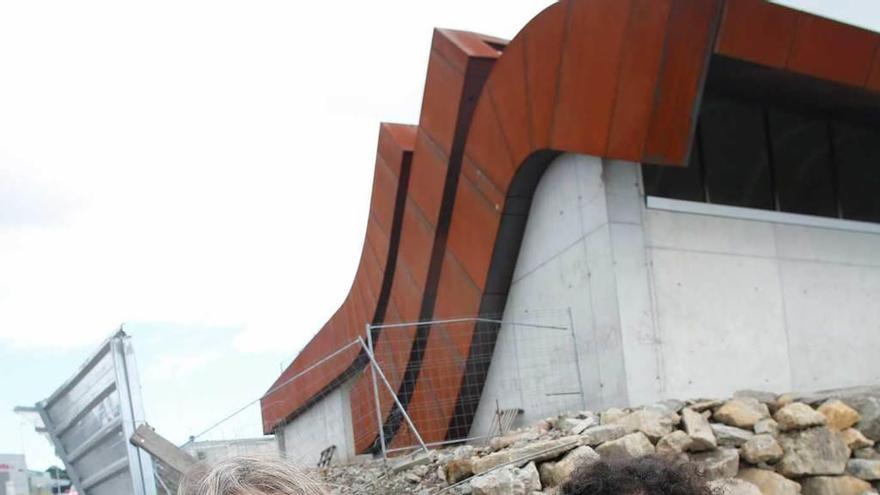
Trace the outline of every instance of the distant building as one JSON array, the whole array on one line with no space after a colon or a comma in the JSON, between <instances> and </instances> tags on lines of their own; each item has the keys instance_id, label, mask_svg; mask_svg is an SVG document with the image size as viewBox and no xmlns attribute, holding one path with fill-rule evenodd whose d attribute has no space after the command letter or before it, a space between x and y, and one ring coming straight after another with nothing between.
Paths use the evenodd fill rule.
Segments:
<instances>
[{"instance_id":1,"label":"distant building","mask_svg":"<svg viewBox=\"0 0 880 495\"><path fill-rule=\"evenodd\" d=\"M736 390L803 391L875 383L880 373L880 303L880 34L758 0L562 0L546 8L510 42L474 33L438 29L433 36L419 125L382 124L362 258L347 298L262 399L263 432L277 434L289 451L306 452L311 463L330 448L339 459L377 451L383 438L389 448L413 447L417 439L379 381L379 392L365 352L353 341L366 336L365 324L400 323L400 328L372 329L375 353L391 387L426 442L437 444L487 435L495 418L515 413L520 421L532 421L568 409L634 406L672 397L727 396ZM571 331L544 339L540 330L498 322L535 321ZM462 317L482 318L453 326L447 321Z\"/></svg>"},{"instance_id":2,"label":"distant building","mask_svg":"<svg viewBox=\"0 0 880 495\"><path fill-rule=\"evenodd\" d=\"M53 487L60 487L63 491L69 489L71 485L70 480L60 479L54 479L48 472L40 471L28 471L28 478L30 489L29 495L51 495Z\"/></svg>"},{"instance_id":3,"label":"distant building","mask_svg":"<svg viewBox=\"0 0 880 495\"><path fill-rule=\"evenodd\" d=\"M0 495L29 495L29 485L28 480L29 472L27 468L25 456L20 454L0 454ZM14 488L14 494L8 491L9 486Z\"/></svg>"},{"instance_id":4,"label":"distant building","mask_svg":"<svg viewBox=\"0 0 880 495\"><path fill-rule=\"evenodd\" d=\"M278 453L278 446L275 437L270 437L213 441L202 441L185 444L182 449L197 460L212 463L235 456L248 455L272 455Z\"/></svg>"}]
</instances>

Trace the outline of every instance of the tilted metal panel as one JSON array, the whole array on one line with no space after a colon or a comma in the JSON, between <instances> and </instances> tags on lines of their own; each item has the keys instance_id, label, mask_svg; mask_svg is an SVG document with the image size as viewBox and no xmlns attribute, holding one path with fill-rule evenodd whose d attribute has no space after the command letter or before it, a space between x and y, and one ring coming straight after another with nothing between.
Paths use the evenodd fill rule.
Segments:
<instances>
[{"instance_id":1,"label":"tilted metal panel","mask_svg":"<svg viewBox=\"0 0 880 495\"><path fill-rule=\"evenodd\" d=\"M82 495L156 495L154 468L150 456L130 444L128 440L144 419L137 369L130 338L120 329L106 340L91 358L66 382L47 399L36 405L58 455L62 459L75 487Z\"/></svg>"}]
</instances>

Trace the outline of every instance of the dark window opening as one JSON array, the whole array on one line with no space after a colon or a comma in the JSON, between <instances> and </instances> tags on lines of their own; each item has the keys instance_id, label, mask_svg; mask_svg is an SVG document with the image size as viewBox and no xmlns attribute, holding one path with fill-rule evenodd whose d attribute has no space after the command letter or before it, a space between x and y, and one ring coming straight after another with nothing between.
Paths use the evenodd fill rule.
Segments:
<instances>
[{"instance_id":1,"label":"dark window opening","mask_svg":"<svg viewBox=\"0 0 880 495\"><path fill-rule=\"evenodd\" d=\"M775 74L756 72L760 77L747 78L749 67L732 66L731 62L721 60L714 75L710 69L709 85L702 101L688 168L646 164L642 167L644 190L649 196L880 223L880 108L860 94L853 96L850 89L822 87L820 96L804 81L787 79Z\"/></svg>"},{"instance_id":2,"label":"dark window opening","mask_svg":"<svg viewBox=\"0 0 880 495\"><path fill-rule=\"evenodd\" d=\"M702 166L701 162L699 136L695 140L689 161L689 165L685 168L647 164L642 167L644 187L648 195L667 197L673 199L702 202L706 201L705 193L703 185Z\"/></svg>"},{"instance_id":3,"label":"dark window opening","mask_svg":"<svg viewBox=\"0 0 880 495\"><path fill-rule=\"evenodd\" d=\"M770 109L768 113L768 129L771 146L771 152L779 211L831 217L838 217L829 131L829 123L825 120L775 109Z\"/></svg>"},{"instance_id":4,"label":"dark window opening","mask_svg":"<svg viewBox=\"0 0 880 495\"><path fill-rule=\"evenodd\" d=\"M702 143L702 155L705 162L705 175L708 200L712 203L743 207L768 209L773 207L772 177L770 172L763 113L761 107L720 97L705 100L698 125Z\"/></svg>"},{"instance_id":5,"label":"dark window opening","mask_svg":"<svg viewBox=\"0 0 880 495\"><path fill-rule=\"evenodd\" d=\"M880 223L880 131L842 123L833 123L832 128L833 137L832 141L837 169L837 173L841 213L843 218Z\"/></svg>"}]
</instances>

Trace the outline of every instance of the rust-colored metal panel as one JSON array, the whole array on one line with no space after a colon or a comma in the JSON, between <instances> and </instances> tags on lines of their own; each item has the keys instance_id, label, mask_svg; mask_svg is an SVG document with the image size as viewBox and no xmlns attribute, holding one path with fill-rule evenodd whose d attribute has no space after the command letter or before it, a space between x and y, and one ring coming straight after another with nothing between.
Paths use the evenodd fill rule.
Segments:
<instances>
[{"instance_id":1,"label":"rust-colored metal panel","mask_svg":"<svg viewBox=\"0 0 880 495\"><path fill-rule=\"evenodd\" d=\"M375 403L372 386L372 367L366 367L356 381L350 393L350 402L352 425L352 429L354 436L354 444L356 452L366 452L372 447L378 431L376 424Z\"/></svg>"},{"instance_id":2,"label":"rust-colored metal panel","mask_svg":"<svg viewBox=\"0 0 880 495\"><path fill-rule=\"evenodd\" d=\"M616 92L623 41L632 6L632 0L596 0L592 1L567 1L564 6L568 11L568 16L559 77L559 87L553 122L552 148L571 150L599 156L605 151Z\"/></svg>"},{"instance_id":3,"label":"rust-colored metal panel","mask_svg":"<svg viewBox=\"0 0 880 495\"><path fill-rule=\"evenodd\" d=\"M472 128L465 154L466 159L478 164L479 168L498 189L506 191L508 180L515 171L514 161L511 155L492 103L489 98L481 98L474 112L474 121L480 122L480 126Z\"/></svg>"},{"instance_id":4,"label":"rust-colored metal panel","mask_svg":"<svg viewBox=\"0 0 880 495\"><path fill-rule=\"evenodd\" d=\"M502 39L471 32L446 29L435 29L432 41L432 48L446 58L460 73L464 73L470 61L474 59L494 59L498 57L499 53L497 48L501 48L508 43Z\"/></svg>"},{"instance_id":5,"label":"rust-colored metal panel","mask_svg":"<svg viewBox=\"0 0 880 495\"><path fill-rule=\"evenodd\" d=\"M449 421L456 405L461 377L464 372L473 333L468 324L434 325L428 336L417 384L408 410L417 428L427 443L445 440ZM447 250L438 287L439 296L436 305L435 314L438 319L477 314L481 292L470 279L451 253ZM404 431L398 443L405 446L408 440Z\"/></svg>"},{"instance_id":6,"label":"rust-colored metal panel","mask_svg":"<svg viewBox=\"0 0 880 495\"><path fill-rule=\"evenodd\" d=\"M525 76L526 72L525 61L525 52L521 50L515 50L510 57L506 57L500 60L493 68L494 77L486 86L482 100L488 100L496 116L504 136L506 145L514 157L529 153L532 148L532 142L530 134L530 127L529 108Z\"/></svg>"},{"instance_id":7,"label":"rust-colored metal panel","mask_svg":"<svg viewBox=\"0 0 880 495\"><path fill-rule=\"evenodd\" d=\"M370 214L374 219L378 226L386 233L386 237L389 237L392 230L399 175L387 165L385 161L380 157L377 161L373 180L372 197L376 200L371 202L370 209Z\"/></svg>"},{"instance_id":8,"label":"rust-colored metal panel","mask_svg":"<svg viewBox=\"0 0 880 495\"><path fill-rule=\"evenodd\" d=\"M708 65L720 13L721 0L674 0L666 30L667 35L664 50L664 58L660 74L655 101L642 161L653 163L685 166L696 123L699 99L708 69Z\"/></svg>"},{"instance_id":9,"label":"rust-colored metal panel","mask_svg":"<svg viewBox=\"0 0 880 495\"><path fill-rule=\"evenodd\" d=\"M651 115L652 106L644 103L652 101L663 57L664 41L672 0L634 0L630 14L620 60L620 75L617 79L617 94L609 132L606 155L633 161L640 161Z\"/></svg>"},{"instance_id":10,"label":"rust-colored metal panel","mask_svg":"<svg viewBox=\"0 0 880 495\"><path fill-rule=\"evenodd\" d=\"M876 92L880 92L880 49L878 49L874 57L870 74L866 85L866 89Z\"/></svg>"},{"instance_id":11,"label":"rust-colored metal panel","mask_svg":"<svg viewBox=\"0 0 880 495\"><path fill-rule=\"evenodd\" d=\"M398 252L398 261L390 296L395 303L404 321L415 321L420 319L425 306L426 291L436 283L429 280L432 261L436 255L437 230L448 206L447 190L450 186L450 177L459 168L464 136L472 115L473 102L479 93L486 74L485 64L497 57L498 51L486 44L486 38L470 33L436 30L426 84L419 132L414 157ZM399 329L380 332L376 340L377 360L402 372L414 366L408 362L413 346L425 344L415 340L417 332ZM390 384L405 394L404 375L392 372L389 376ZM399 353L383 362L381 349ZM356 400L366 400L365 396Z\"/></svg>"},{"instance_id":12,"label":"rust-colored metal panel","mask_svg":"<svg viewBox=\"0 0 880 495\"><path fill-rule=\"evenodd\" d=\"M797 26L798 20L802 13L764 0L727 0L725 6L716 46L717 53L747 61L775 68L785 69Z\"/></svg>"},{"instance_id":13,"label":"rust-colored metal panel","mask_svg":"<svg viewBox=\"0 0 880 495\"><path fill-rule=\"evenodd\" d=\"M430 261L430 253L433 245L435 225L427 219L415 202L408 199L401 228L401 239L398 251L398 263L404 265L414 281L419 291L423 290L427 275ZM392 285L392 296L399 290Z\"/></svg>"},{"instance_id":14,"label":"rust-colored metal panel","mask_svg":"<svg viewBox=\"0 0 880 495\"><path fill-rule=\"evenodd\" d=\"M448 156L439 144L435 142L427 132L420 131L417 138L414 157L414 167L410 184L408 198L416 203L423 215L432 225L436 224L442 203L443 191L448 169ZM426 257L430 255L430 249L421 254Z\"/></svg>"},{"instance_id":15,"label":"rust-colored metal panel","mask_svg":"<svg viewBox=\"0 0 880 495\"><path fill-rule=\"evenodd\" d=\"M879 39L877 34L827 19L809 15L803 15L799 18L787 65L788 69L815 77L859 87L864 87L868 81Z\"/></svg>"},{"instance_id":16,"label":"rust-colored metal panel","mask_svg":"<svg viewBox=\"0 0 880 495\"><path fill-rule=\"evenodd\" d=\"M450 226L447 248L461 264L472 282L482 291L485 287L485 283L488 272L488 266L498 229L501 213L500 209L496 209L496 205L483 196L470 181L463 177L459 182L456 200L456 209L467 212L467 215L462 215L459 220ZM456 315L473 314L477 313L465 313L463 307ZM439 307L435 311L435 317L438 313Z\"/></svg>"},{"instance_id":17,"label":"rust-colored metal panel","mask_svg":"<svg viewBox=\"0 0 880 495\"><path fill-rule=\"evenodd\" d=\"M560 5L551 5L529 23L528 35L517 36L508 46L507 53L523 52L530 119L529 124L532 141L531 149L549 148L553 117L559 87L557 83L559 71L562 61L562 42L565 35L566 17L568 10ZM501 57L497 65L505 64L505 57Z\"/></svg>"},{"instance_id":18,"label":"rust-colored metal panel","mask_svg":"<svg viewBox=\"0 0 880 495\"><path fill-rule=\"evenodd\" d=\"M390 301L397 307L398 311L399 319L395 321L385 319L390 323L395 323L411 321L418 319L419 312L423 287L418 282L412 274L409 267L399 260L393 279L393 285L395 289L390 296Z\"/></svg>"},{"instance_id":19,"label":"rust-colored metal panel","mask_svg":"<svg viewBox=\"0 0 880 495\"><path fill-rule=\"evenodd\" d=\"M466 157L463 162L462 167L462 177L471 183L488 202L492 205L495 210L500 211L505 201L506 191L498 187L486 174L483 170L479 169L475 163Z\"/></svg>"},{"instance_id":20,"label":"rust-colored metal panel","mask_svg":"<svg viewBox=\"0 0 880 495\"><path fill-rule=\"evenodd\" d=\"M518 35L508 46L507 53L523 52L526 83L528 94L530 121L530 134L533 140L532 149L549 148L553 117L558 90L558 80L562 57L562 47L565 30L567 8L557 4L547 8L528 24L527 34ZM506 63L504 55L498 62L498 66Z\"/></svg>"},{"instance_id":21,"label":"rust-colored metal panel","mask_svg":"<svg viewBox=\"0 0 880 495\"><path fill-rule=\"evenodd\" d=\"M376 288L381 283L382 277L386 268L385 264L386 260L378 256L377 253L386 253L390 247L390 229L386 232L385 227L380 225L375 215L371 214L368 218L368 223L366 235L366 245L361 258L359 265L365 262L363 258L367 253L369 247L369 252L370 258L378 264L379 270L375 277ZM377 289L376 294L379 294Z\"/></svg>"},{"instance_id":22,"label":"rust-colored metal panel","mask_svg":"<svg viewBox=\"0 0 880 495\"><path fill-rule=\"evenodd\" d=\"M389 256L390 243L387 239L389 233L376 231L379 224L393 225L394 211L385 207L388 198L373 196L370 208L371 213L361 257L361 263L351 289L343 305L345 312L336 314L305 347L298 357L279 377L261 401L264 432L271 433L275 427L304 406L348 369L360 353L360 349L352 348L323 365L320 370L310 377L296 380L296 386L287 386L274 390L278 386L304 370L344 344L357 332L346 319L353 320L364 318L363 323L372 321L378 300L381 281L386 269L385 262ZM408 164L414 147L416 131L415 126L392 124L381 124L377 149L377 168L386 167L397 180L396 188L407 187L399 182L404 162ZM356 299L372 307L368 308L347 309ZM386 251L378 253L373 252L377 246ZM397 192L387 191L393 199ZM376 175L385 174L383 170L377 170Z\"/></svg>"},{"instance_id":23,"label":"rust-colored metal panel","mask_svg":"<svg viewBox=\"0 0 880 495\"><path fill-rule=\"evenodd\" d=\"M455 67L448 59L435 49L430 56L419 126L421 132L427 132L435 142L439 144L444 153L448 154L451 149L459 113L459 106L464 80L464 72ZM414 159L419 160L419 156L415 154Z\"/></svg>"},{"instance_id":24,"label":"rust-colored metal panel","mask_svg":"<svg viewBox=\"0 0 880 495\"><path fill-rule=\"evenodd\" d=\"M376 420L375 404L372 385L372 373L368 367L355 382L349 398L351 406L356 452L365 452L369 450L377 439L378 431ZM413 339L412 329L404 329L389 343L382 343L377 340L373 348L377 350L377 359L383 366L391 380L399 382L401 378L401 364L410 351L405 346L409 341L410 345ZM393 406L393 400L383 387L380 391L380 401L383 418L389 414ZM388 306L385 316L385 320L390 323L403 321L393 301ZM360 323L361 333L366 330Z\"/></svg>"},{"instance_id":25,"label":"rust-colored metal panel","mask_svg":"<svg viewBox=\"0 0 880 495\"><path fill-rule=\"evenodd\" d=\"M415 141L417 130L417 126L397 124L383 123L380 126L380 130L378 138L378 146L377 159L383 160L386 166L390 168L395 176L400 176L402 164L404 160L404 155L412 152L412 149L405 146L412 146Z\"/></svg>"}]
</instances>

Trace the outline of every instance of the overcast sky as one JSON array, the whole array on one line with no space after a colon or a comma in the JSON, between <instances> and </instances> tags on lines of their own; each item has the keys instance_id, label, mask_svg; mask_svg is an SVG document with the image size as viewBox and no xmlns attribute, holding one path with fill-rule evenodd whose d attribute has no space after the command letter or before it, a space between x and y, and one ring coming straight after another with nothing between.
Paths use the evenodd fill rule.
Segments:
<instances>
[{"instance_id":1,"label":"overcast sky","mask_svg":"<svg viewBox=\"0 0 880 495\"><path fill-rule=\"evenodd\" d=\"M509 37L552 0L337 1L331 2L212 0L94 1L0 1L0 405L0 452L26 452L30 466L43 469L53 460L50 447L10 411L14 405L30 405L45 397L74 371L103 338L125 321L139 358L148 420L177 443L263 392L286 363L335 310L349 289L363 241L379 121L417 123L432 26L450 27ZM843 20L880 29L880 13L875 0L790 0Z\"/></svg>"}]
</instances>

